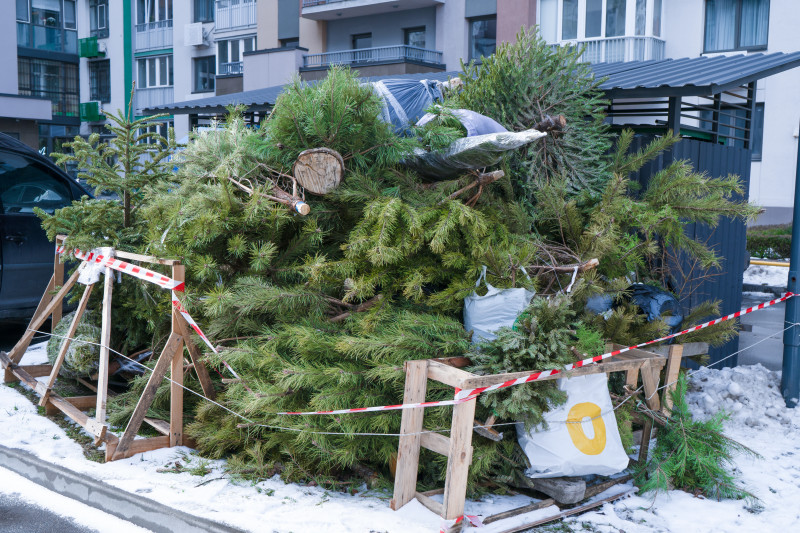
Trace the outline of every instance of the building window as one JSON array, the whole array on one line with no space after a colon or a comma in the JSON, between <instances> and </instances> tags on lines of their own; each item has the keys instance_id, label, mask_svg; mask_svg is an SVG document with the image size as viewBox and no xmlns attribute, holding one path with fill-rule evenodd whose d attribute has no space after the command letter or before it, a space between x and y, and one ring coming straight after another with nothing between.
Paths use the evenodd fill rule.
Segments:
<instances>
[{"instance_id":1,"label":"building window","mask_svg":"<svg viewBox=\"0 0 800 533\"><path fill-rule=\"evenodd\" d=\"M606 20L605 37L616 37L625 35L626 25L626 4L627 0L606 0Z\"/></svg>"},{"instance_id":2,"label":"building window","mask_svg":"<svg viewBox=\"0 0 800 533\"><path fill-rule=\"evenodd\" d=\"M470 19L469 24L469 60L478 60L482 57L488 57L494 53L496 46L496 15Z\"/></svg>"},{"instance_id":3,"label":"building window","mask_svg":"<svg viewBox=\"0 0 800 533\"><path fill-rule=\"evenodd\" d=\"M31 8L32 22L37 25L42 26L60 28L62 24L61 2L57 0L31 0ZM74 3L73 5L73 20L74 18Z\"/></svg>"},{"instance_id":4,"label":"building window","mask_svg":"<svg viewBox=\"0 0 800 533\"><path fill-rule=\"evenodd\" d=\"M563 0L562 17L562 40L568 40L577 39L578 17L578 0Z\"/></svg>"},{"instance_id":5,"label":"building window","mask_svg":"<svg viewBox=\"0 0 800 533\"><path fill-rule=\"evenodd\" d=\"M602 6L603 0L586 0L585 38L601 37L602 33Z\"/></svg>"},{"instance_id":6,"label":"building window","mask_svg":"<svg viewBox=\"0 0 800 533\"><path fill-rule=\"evenodd\" d=\"M16 17L17 21L24 22L30 22L29 0L16 0Z\"/></svg>"},{"instance_id":7,"label":"building window","mask_svg":"<svg viewBox=\"0 0 800 533\"><path fill-rule=\"evenodd\" d=\"M53 115L78 117L79 111L78 65L43 59L19 57L17 62L18 66L18 79L19 95L36 96L50 99L53 105L52 111Z\"/></svg>"},{"instance_id":8,"label":"building window","mask_svg":"<svg viewBox=\"0 0 800 533\"><path fill-rule=\"evenodd\" d=\"M194 92L210 92L215 90L215 56L207 56L194 59Z\"/></svg>"},{"instance_id":9,"label":"building window","mask_svg":"<svg viewBox=\"0 0 800 533\"><path fill-rule=\"evenodd\" d=\"M285 39L281 39L279 40L281 48L299 48L300 44L299 43L299 38L289 38Z\"/></svg>"},{"instance_id":10,"label":"building window","mask_svg":"<svg viewBox=\"0 0 800 533\"><path fill-rule=\"evenodd\" d=\"M143 137L147 133L159 135L168 141L169 129L174 128L174 124L171 120L165 122L160 122L152 124L145 128L141 128L137 130L139 138L137 144L155 144L155 139L150 136Z\"/></svg>"},{"instance_id":11,"label":"building window","mask_svg":"<svg viewBox=\"0 0 800 533\"><path fill-rule=\"evenodd\" d=\"M108 0L93 0L89 3L90 27L91 35L102 38L106 38L109 34L108 25Z\"/></svg>"},{"instance_id":12,"label":"building window","mask_svg":"<svg viewBox=\"0 0 800 533\"><path fill-rule=\"evenodd\" d=\"M170 54L166 56L160 56L143 58L137 59L137 68L138 76L137 87L142 89L172 86L174 82L173 73L173 58Z\"/></svg>"},{"instance_id":13,"label":"building window","mask_svg":"<svg viewBox=\"0 0 800 533\"><path fill-rule=\"evenodd\" d=\"M372 48L372 33L364 33L362 34L356 34L352 36L352 48L357 49Z\"/></svg>"},{"instance_id":14,"label":"building window","mask_svg":"<svg viewBox=\"0 0 800 533\"><path fill-rule=\"evenodd\" d=\"M426 44L426 29L423 25L422 27L410 28L404 29L404 44L410 46L421 48L425 48Z\"/></svg>"},{"instance_id":15,"label":"building window","mask_svg":"<svg viewBox=\"0 0 800 533\"><path fill-rule=\"evenodd\" d=\"M636 0L635 21L635 35L645 35L646 25L646 8L647 0Z\"/></svg>"},{"instance_id":16,"label":"building window","mask_svg":"<svg viewBox=\"0 0 800 533\"><path fill-rule=\"evenodd\" d=\"M137 0L137 24L153 23L161 21L172 20L173 16L173 4L172 0Z\"/></svg>"},{"instance_id":17,"label":"building window","mask_svg":"<svg viewBox=\"0 0 800 533\"><path fill-rule=\"evenodd\" d=\"M194 0L193 22L214 22L214 0Z\"/></svg>"},{"instance_id":18,"label":"building window","mask_svg":"<svg viewBox=\"0 0 800 533\"><path fill-rule=\"evenodd\" d=\"M90 61L88 64L89 69L90 91L90 100L94 100L106 103L110 102L110 60L102 60L100 61Z\"/></svg>"},{"instance_id":19,"label":"building window","mask_svg":"<svg viewBox=\"0 0 800 533\"><path fill-rule=\"evenodd\" d=\"M704 52L717 52L735 50L748 50L763 49L767 48L769 8L769 0L706 0Z\"/></svg>"},{"instance_id":20,"label":"building window","mask_svg":"<svg viewBox=\"0 0 800 533\"><path fill-rule=\"evenodd\" d=\"M661 37L661 28L662 6L662 0L654 0L653 25L653 35L657 37Z\"/></svg>"},{"instance_id":21,"label":"building window","mask_svg":"<svg viewBox=\"0 0 800 533\"><path fill-rule=\"evenodd\" d=\"M224 40L217 41L218 73L221 75L242 74L242 53L254 51L256 36L246 37L247 38Z\"/></svg>"},{"instance_id":22,"label":"building window","mask_svg":"<svg viewBox=\"0 0 800 533\"><path fill-rule=\"evenodd\" d=\"M761 161L762 157L763 136L764 120L764 103L755 103L754 112L752 119L751 141L752 155L752 159Z\"/></svg>"}]
</instances>

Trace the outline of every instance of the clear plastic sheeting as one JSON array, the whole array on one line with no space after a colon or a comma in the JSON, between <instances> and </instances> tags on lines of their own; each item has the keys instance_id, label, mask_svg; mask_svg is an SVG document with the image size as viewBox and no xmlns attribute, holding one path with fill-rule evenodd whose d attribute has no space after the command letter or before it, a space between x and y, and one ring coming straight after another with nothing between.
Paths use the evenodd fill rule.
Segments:
<instances>
[{"instance_id":1,"label":"clear plastic sheeting","mask_svg":"<svg viewBox=\"0 0 800 533\"><path fill-rule=\"evenodd\" d=\"M491 118L471 110L463 109L452 109L451 112L465 128L467 132L467 137L472 137L486 134L507 132L508 130L498 122ZM416 126L423 126L432 120L437 116L432 113L427 113L417 122Z\"/></svg>"},{"instance_id":2,"label":"clear plastic sheeting","mask_svg":"<svg viewBox=\"0 0 800 533\"><path fill-rule=\"evenodd\" d=\"M434 80L416 80L389 79L370 83L374 91L383 101L383 108L381 114L382 120L393 125L395 132L401 135L405 134L411 125L415 123L426 114L427 109L436 102L442 100L442 83Z\"/></svg>"},{"instance_id":3,"label":"clear plastic sheeting","mask_svg":"<svg viewBox=\"0 0 800 533\"><path fill-rule=\"evenodd\" d=\"M405 161L406 165L425 176L438 179L445 179L463 173L468 170L480 169L497 164L506 152L517 149L533 142L548 134L531 129L520 132L495 133L459 139L450 144L446 149L430 152L420 149L415 149L413 157Z\"/></svg>"}]
</instances>

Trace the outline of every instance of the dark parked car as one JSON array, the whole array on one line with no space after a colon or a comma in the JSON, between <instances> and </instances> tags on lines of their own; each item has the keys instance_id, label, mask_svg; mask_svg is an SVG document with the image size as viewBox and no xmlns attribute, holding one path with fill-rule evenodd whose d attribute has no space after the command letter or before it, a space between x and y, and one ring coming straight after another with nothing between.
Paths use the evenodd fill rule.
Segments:
<instances>
[{"instance_id":1,"label":"dark parked car","mask_svg":"<svg viewBox=\"0 0 800 533\"><path fill-rule=\"evenodd\" d=\"M0 133L0 320L29 318L33 314L53 272L54 244L50 242L41 226L41 220L32 212L36 206L50 213L89 193L48 159L10 136Z\"/></svg>"}]
</instances>

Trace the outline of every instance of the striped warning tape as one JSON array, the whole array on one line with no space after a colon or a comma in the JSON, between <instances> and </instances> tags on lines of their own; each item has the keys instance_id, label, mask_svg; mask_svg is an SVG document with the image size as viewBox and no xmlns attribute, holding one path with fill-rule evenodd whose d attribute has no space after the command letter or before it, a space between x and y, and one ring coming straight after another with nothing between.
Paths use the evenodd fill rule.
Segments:
<instances>
[{"instance_id":1,"label":"striped warning tape","mask_svg":"<svg viewBox=\"0 0 800 533\"><path fill-rule=\"evenodd\" d=\"M185 283L171 278L143 267L134 265L121 260L94 252L84 252L78 249L73 249L72 254L78 259L91 263L96 263L149 282L171 291L171 301L173 306L186 320L189 325L214 353L218 352L201 329L178 299L176 291L185 292ZM66 247L62 245L56 248L56 254L61 255L66 254ZM237 379L241 379L226 362L225 365Z\"/></svg>"},{"instance_id":2,"label":"striped warning tape","mask_svg":"<svg viewBox=\"0 0 800 533\"><path fill-rule=\"evenodd\" d=\"M491 386L472 389L456 389L455 400L450 400L383 406L365 407L330 411L286 412L273 413L280 415L332 415L417 408L421 408L455 405L472 400L482 393L531 382L599 362L603 360L628 351L650 345L703 329L710 326L771 306L789 299L797 294L788 291L783 297L759 304L678 332L656 339L589 358L567 365L562 369L555 369L533 373L519 378Z\"/></svg>"}]
</instances>

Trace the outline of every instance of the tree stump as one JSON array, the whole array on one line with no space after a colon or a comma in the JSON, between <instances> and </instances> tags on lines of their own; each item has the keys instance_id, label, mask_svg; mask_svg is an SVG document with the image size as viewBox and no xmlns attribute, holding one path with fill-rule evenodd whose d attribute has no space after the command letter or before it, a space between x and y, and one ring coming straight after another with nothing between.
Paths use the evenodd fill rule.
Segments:
<instances>
[{"instance_id":1,"label":"tree stump","mask_svg":"<svg viewBox=\"0 0 800 533\"><path fill-rule=\"evenodd\" d=\"M293 175L300 185L313 194L324 195L336 189L340 184L344 171L344 162L342 156L336 151L326 148L313 148L300 153L293 167Z\"/></svg>"}]
</instances>

